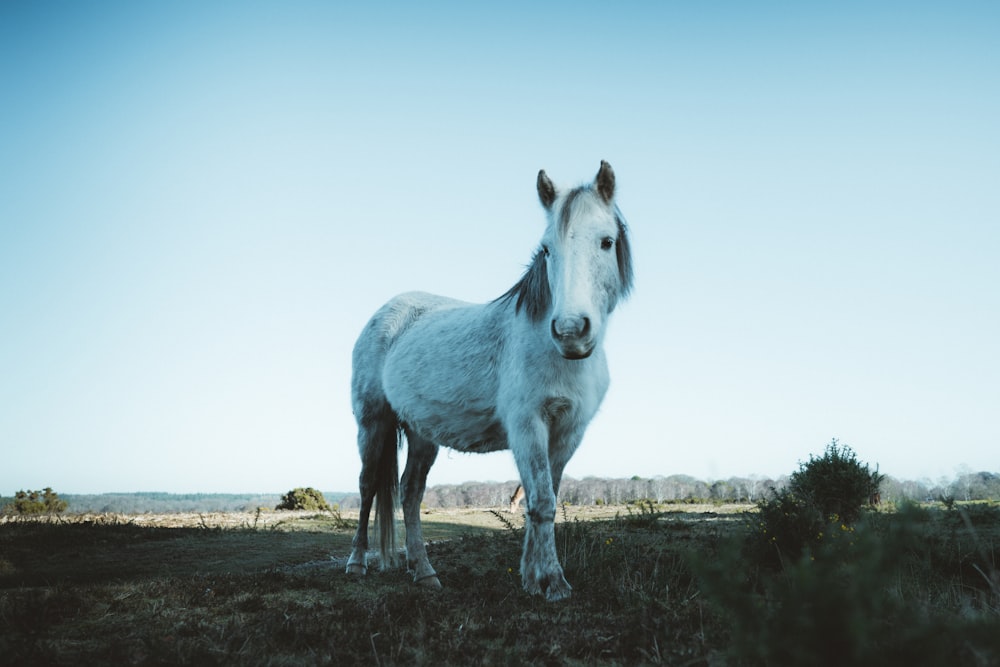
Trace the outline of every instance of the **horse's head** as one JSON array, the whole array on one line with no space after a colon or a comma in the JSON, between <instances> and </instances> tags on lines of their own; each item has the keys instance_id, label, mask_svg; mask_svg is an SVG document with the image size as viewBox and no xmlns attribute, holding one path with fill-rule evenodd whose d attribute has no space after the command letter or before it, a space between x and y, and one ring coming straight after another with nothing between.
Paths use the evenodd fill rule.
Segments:
<instances>
[{"instance_id":1,"label":"horse's head","mask_svg":"<svg viewBox=\"0 0 1000 667\"><path fill-rule=\"evenodd\" d=\"M548 226L532 267L538 275L544 269L548 291L547 308L538 308L534 319L547 318L551 338L561 355L570 360L587 358L602 340L607 317L632 287L631 255L626 228L615 202L615 176L610 165L603 161L593 183L560 193L543 170L539 172L537 182L539 197L548 214Z\"/></svg>"}]
</instances>

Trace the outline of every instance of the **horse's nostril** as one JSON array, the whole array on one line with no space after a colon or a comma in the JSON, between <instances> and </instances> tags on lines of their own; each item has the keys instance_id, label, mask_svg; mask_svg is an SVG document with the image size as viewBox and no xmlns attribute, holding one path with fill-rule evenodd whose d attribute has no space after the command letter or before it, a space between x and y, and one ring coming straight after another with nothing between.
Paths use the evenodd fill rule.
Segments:
<instances>
[{"instance_id":1,"label":"horse's nostril","mask_svg":"<svg viewBox=\"0 0 1000 667\"><path fill-rule=\"evenodd\" d=\"M574 328L564 319L561 320L553 319L551 325L551 332L553 337L557 339L564 339L574 335Z\"/></svg>"},{"instance_id":2,"label":"horse's nostril","mask_svg":"<svg viewBox=\"0 0 1000 667\"><path fill-rule=\"evenodd\" d=\"M553 319L551 322L551 330L553 337L560 339L585 337L589 334L590 328L590 320L586 317L574 317L572 318Z\"/></svg>"}]
</instances>

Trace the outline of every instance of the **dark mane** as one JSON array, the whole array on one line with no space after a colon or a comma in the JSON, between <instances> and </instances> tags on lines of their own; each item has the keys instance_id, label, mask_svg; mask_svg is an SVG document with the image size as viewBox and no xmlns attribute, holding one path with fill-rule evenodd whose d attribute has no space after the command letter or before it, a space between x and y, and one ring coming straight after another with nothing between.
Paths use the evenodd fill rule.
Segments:
<instances>
[{"instance_id":1,"label":"dark mane","mask_svg":"<svg viewBox=\"0 0 1000 667\"><path fill-rule=\"evenodd\" d=\"M592 186L580 186L567 193L562 205L559 216L559 223L558 232L563 237L568 231L571 220L573 205L576 199L583 193L593 190Z\"/></svg>"},{"instance_id":2,"label":"dark mane","mask_svg":"<svg viewBox=\"0 0 1000 667\"><path fill-rule=\"evenodd\" d=\"M551 294L547 277L545 255L540 249L535 252L531 263L522 278L506 292L493 302L508 302L516 297L515 306L515 313L519 313L523 306L530 320L534 322L540 321L545 315L551 303Z\"/></svg>"},{"instance_id":3,"label":"dark mane","mask_svg":"<svg viewBox=\"0 0 1000 667\"><path fill-rule=\"evenodd\" d=\"M621 284L620 298L625 299L633 288L634 280L632 255L627 226L619 209L615 206L615 217L618 229L618 234L615 244L619 273Z\"/></svg>"}]
</instances>

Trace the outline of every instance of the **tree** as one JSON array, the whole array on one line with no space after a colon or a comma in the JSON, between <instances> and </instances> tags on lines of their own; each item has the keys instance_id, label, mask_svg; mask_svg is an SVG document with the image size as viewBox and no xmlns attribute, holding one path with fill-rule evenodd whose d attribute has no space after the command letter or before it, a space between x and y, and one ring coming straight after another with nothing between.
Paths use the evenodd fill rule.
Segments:
<instances>
[{"instance_id":1,"label":"tree","mask_svg":"<svg viewBox=\"0 0 1000 667\"><path fill-rule=\"evenodd\" d=\"M41 491L28 491L20 490L15 495L14 501L3 509L10 510L21 515L56 514L66 510L68 503L60 498L49 486Z\"/></svg>"},{"instance_id":2,"label":"tree","mask_svg":"<svg viewBox=\"0 0 1000 667\"><path fill-rule=\"evenodd\" d=\"M959 476L951 486L951 495L967 501L980 500L987 500L995 497L1000 489L1000 477L992 473L983 471L975 473L970 470L967 466L963 466Z\"/></svg>"},{"instance_id":3,"label":"tree","mask_svg":"<svg viewBox=\"0 0 1000 667\"><path fill-rule=\"evenodd\" d=\"M711 484L709 492L709 496L712 501L721 502L732 500L734 493L733 485L726 481L718 480Z\"/></svg>"}]
</instances>

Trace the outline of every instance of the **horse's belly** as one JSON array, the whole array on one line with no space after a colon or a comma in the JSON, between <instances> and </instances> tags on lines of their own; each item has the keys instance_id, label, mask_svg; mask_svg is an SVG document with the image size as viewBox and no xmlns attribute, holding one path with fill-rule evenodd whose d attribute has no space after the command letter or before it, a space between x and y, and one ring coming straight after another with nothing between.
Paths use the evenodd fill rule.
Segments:
<instances>
[{"instance_id":1,"label":"horse's belly","mask_svg":"<svg viewBox=\"0 0 1000 667\"><path fill-rule=\"evenodd\" d=\"M472 429L462 429L455 432L442 432L440 438L440 444L456 450L479 453L501 450L509 448L506 433L499 421L494 420L475 424Z\"/></svg>"},{"instance_id":2,"label":"horse's belly","mask_svg":"<svg viewBox=\"0 0 1000 667\"><path fill-rule=\"evenodd\" d=\"M456 409L454 405L442 405L435 410L431 404L419 407L403 405L399 409L394 405L401 420L408 430L437 445L462 451L482 453L509 448L506 431L492 412Z\"/></svg>"},{"instance_id":3,"label":"horse's belly","mask_svg":"<svg viewBox=\"0 0 1000 667\"><path fill-rule=\"evenodd\" d=\"M489 386L489 381L443 383L441 367L424 373L412 373L402 372L390 365L386 368L385 385L386 397L402 423L412 432L437 445L468 452L487 452L508 448L507 435L496 413L495 398L490 391L482 391ZM451 379L462 376L458 373L453 373Z\"/></svg>"}]
</instances>

